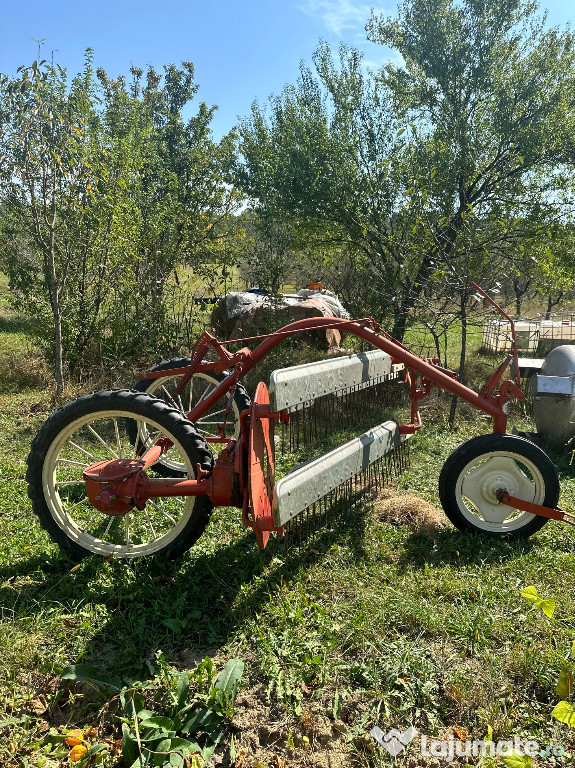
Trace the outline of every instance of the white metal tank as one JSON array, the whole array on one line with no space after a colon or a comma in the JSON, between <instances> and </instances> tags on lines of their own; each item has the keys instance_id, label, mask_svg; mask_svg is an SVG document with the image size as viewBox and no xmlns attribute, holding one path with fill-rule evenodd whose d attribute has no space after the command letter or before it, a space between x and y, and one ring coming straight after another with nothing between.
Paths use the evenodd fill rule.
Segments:
<instances>
[{"instance_id":1,"label":"white metal tank","mask_svg":"<svg viewBox=\"0 0 575 768\"><path fill-rule=\"evenodd\" d=\"M565 444L575 436L575 346L569 345L563 345L555 348L546 358L537 379L536 390L534 398L534 415L537 431L547 442L557 444Z\"/></svg>"}]
</instances>

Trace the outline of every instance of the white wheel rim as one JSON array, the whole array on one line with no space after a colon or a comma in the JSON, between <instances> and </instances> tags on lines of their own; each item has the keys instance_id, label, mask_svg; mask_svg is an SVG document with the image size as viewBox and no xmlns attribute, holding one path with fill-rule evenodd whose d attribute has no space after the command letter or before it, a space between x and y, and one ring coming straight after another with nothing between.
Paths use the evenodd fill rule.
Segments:
<instances>
[{"instance_id":1,"label":"white wheel rim","mask_svg":"<svg viewBox=\"0 0 575 768\"><path fill-rule=\"evenodd\" d=\"M472 460L466 465L457 478L455 493L459 509L465 518L475 527L485 531L500 533L513 532L523 527L534 519L535 515L498 503L496 493L500 490L505 490L511 495L526 501L542 504L545 496L545 484L541 473L535 464L521 455L506 451L497 451L484 454Z\"/></svg>"},{"instance_id":2,"label":"white wheel rim","mask_svg":"<svg viewBox=\"0 0 575 768\"><path fill-rule=\"evenodd\" d=\"M160 436L167 435L174 444L167 455L174 454L189 479L195 479L195 470L180 443L154 420L123 409L110 409L91 413L75 420L62 430L50 446L43 465L42 478L45 499L53 519L70 540L92 553L117 558L131 558L154 554L168 546L180 535L188 522L194 507L195 497L150 499L144 510L133 509L125 515L110 516L95 509L88 500L82 474L85 468L96 461L118 458L135 458L136 450L129 440L127 433L119 419L131 419L137 423L141 439L135 442L141 446L145 434L149 447ZM147 473L154 476L153 467Z\"/></svg>"},{"instance_id":3,"label":"white wheel rim","mask_svg":"<svg viewBox=\"0 0 575 768\"><path fill-rule=\"evenodd\" d=\"M182 393L177 397L173 391L184 374L169 375L164 377L152 380L146 392L164 400L168 404L178 409L185 416L196 405L207 397L221 382L208 374L200 372L194 374ZM216 424L223 424L229 393L226 393L210 410L194 424L202 437L220 436ZM232 402L232 406L227 420L225 433L228 438L238 438L240 433L239 410L234 398ZM183 465L172 462L167 457L161 463L169 469L180 472L184 471ZM208 443L213 452L217 454L222 444L218 443Z\"/></svg>"}]
</instances>

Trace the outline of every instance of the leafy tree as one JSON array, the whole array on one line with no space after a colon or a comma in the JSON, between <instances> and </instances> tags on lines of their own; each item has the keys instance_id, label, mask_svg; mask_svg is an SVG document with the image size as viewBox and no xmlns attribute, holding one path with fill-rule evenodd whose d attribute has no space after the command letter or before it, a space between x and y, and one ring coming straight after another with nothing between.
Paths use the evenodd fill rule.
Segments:
<instances>
[{"instance_id":1,"label":"leafy tree","mask_svg":"<svg viewBox=\"0 0 575 768\"><path fill-rule=\"evenodd\" d=\"M60 392L64 384L62 327L65 297L75 266L70 250L66 246L71 217L77 207L83 205L90 191L92 175L88 146L84 132L90 109L88 86L90 75L90 55L88 55L86 73L74 81L68 93L66 71L37 60L28 68L21 67L17 78L11 81L3 76L1 83L2 121L2 174L6 193L5 212L10 222L21 222L29 239L25 252L19 251L22 258L15 262L10 260L13 250L5 243L3 256L7 261L12 282L22 287L32 313L43 316L44 300L48 299L53 322L53 344L57 387Z\"/></svg>"},{"instance_id":2,"label":"leafy tree","mask_svg":"<svg viewBox=\"0 0 575 768\"><path fill-rule=\"evenodd\" d=\"M229 221L237 195L223 180L234 154L233 135L214 144L208 131L213 112L204 103L186 124L180 112L197 91L191 63L166 67L163 80L151 67L143 84L141 71L133 67L131 82L110 79L102 69L93 74L92 53L87 51L85 71L69 83L66 72L57 65L38 60L11 79L2 75L0 83L2 219L0 229L1 257L19 305L30 320L33 333L52 348L58 391L63 387L66 367L73 373L97 364L109 367L126 359L150 355L160 348L169 354L178 344L172 322L182 314L172 305L179 300L170 286L177 278L177 267L184 262L213 261L233 234Z\"/></svg>"},{"instance_id":3,"label":"leafy tree","mask_svg":"<svg viewBox=\"0 0 575 768\"><path fill-rule=\"evenodd\" d=\"M271 294L277 296L285 283L292 282L297 286L305 284L314 273L310 261L292 245L293 237L290 229L277 220L271 220L265 216L256 216L244 213L243 217L246 236L241 255L241 271L247 282L266 290Z\"/></svg>"},{"instance_id":4,"label":"leafy tree","mask_svg":"<svg viewBox=\"0 0 575 768\"><path fill-rule=\"evenodd\" d=\"M244 162L238 173L239 181L261 208L290 220L307 241L352 249L365 272L363 298L367 310L379 301L381 316L391 306L396 337L402 338L409 313L425 286L444 273L447 261L457 270L457 260L473 258L475 280L488 271L493 255L538 236L544 222L567 219L570 215L575 118L575 41L571 31L546 30L533 3L516 0L406 0L395 19L372 16L367 28L369 39L396 49L404 63L389 63L376 75L365 73L359 53L343 46L336 64L327 45L320 46L314 55L315 73L303 66L298 83L271 100L268 115L256 103L240 130Z\"/></svg>"}]
</instances>

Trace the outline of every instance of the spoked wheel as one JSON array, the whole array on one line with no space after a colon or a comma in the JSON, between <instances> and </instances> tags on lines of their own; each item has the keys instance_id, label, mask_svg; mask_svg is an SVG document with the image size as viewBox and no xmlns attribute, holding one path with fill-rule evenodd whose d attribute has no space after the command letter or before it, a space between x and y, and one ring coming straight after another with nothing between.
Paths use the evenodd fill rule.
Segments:
<instances>
[{"instance_id":1,"label":"spoked wheel","mask_svg":"<svg viewBox=\"0 0 575 768\"><path fill-rule=\"evenodd\" d=\"M164 457L183 468L183 475L194 480L197 464L210 472L213 467L213 456L204 440L178 410L149 395L127 390L108 390L85 395L68 403L50 416L34 439L28 461L27 479L34 512L53 540L72 556L82 557L92 553L119 558L129 558L162 554L176 558L196 541L208 523L212 508L208 496L149 499L142 511L134 507L124 514L110 514L96 510L89 501L82 472L97 461L120 459L137 459L163 435L174 443ZM131 421L140 437L135 441L130 439L125 426ZM161 476L156 463L147 470L148 477Z\"/></svg>"},{"instance_id":2,"label":"spoked wheel","mask_svg":"<svg viewBox=\"0 0 575 768\"><path fill-rule=\"evenodd\" d=\"M176 390L184 374L172 374L171 370L189 365L190 357L168 360L149 370L152 371L165 371L166 375L156 379L142 379L135 384L135 389L156 396L185 415L198 403L205 398L226 378L225 374L217 374L210 372L199 372L194 374L181 393L176 394ZM199 434L205 437L217 437L221 435L217 425L223 425L229 394L226 394L203 416L195 424ZM240 433L240 413L250 407L251 403L250 397L242 385L238 383L224 430L225 437L238 438ZM176 461L164 456L157 467L157 472L165 477L179 477L185 475L184 467ZM223 448L223 443L208 443L216 455ZM128 425L131 436L135 440L135 425Z\"/></svg>"},{"instance_id":3,"label":"spoked wheel","mask_svg":"<svg viewBox=\"0 0 575 768\"><path fill-rule=\"evenodd\" d=\"M463 531L475 531L490 536L527 537L540 529L547 522L546 518L519 510L498 502L497 492L503 490L520 499L549 507L556 507L560 490L556 469L546 454L533 443L521 437L503 434L491 434L477 437L461 445L446 461L439 478L439 494L446 515L457 528Z\"/></svg>"}]
</instances>

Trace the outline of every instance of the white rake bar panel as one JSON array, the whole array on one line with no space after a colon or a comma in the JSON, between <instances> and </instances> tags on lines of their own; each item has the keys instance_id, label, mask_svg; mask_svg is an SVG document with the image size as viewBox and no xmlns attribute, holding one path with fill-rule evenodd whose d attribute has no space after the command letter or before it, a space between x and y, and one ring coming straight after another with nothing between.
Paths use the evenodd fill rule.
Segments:
<instances>
[{"instance_id":1,"label":"white rake bar panel","mask_svg":"<svg viewBox=\"0 0 575 768\"><path fill-rule=\"evenodd\" d=\"M276 526L282 526L323 497L365 469L397 446L401 441L398 426L394 421L387 421L316 459L311 460L292 470L277 483L274 510L274 522Z\"/></svg>"},{"instance_id":2,"label":"white rake bar panel","mask_svg":"<svg viewBox=\"0 0 575 768\"><path fill-rule=\"evenodd\" d=\"M403 365L392 365L391 358L388 354L380 350L371 351L277 370L271 374L269 391L271 410L276 411L295 408L325 395L331 394L355 387L365 388L387 377L397 377L398 369L403 369Z\"/></svg>"}]
</instances>

